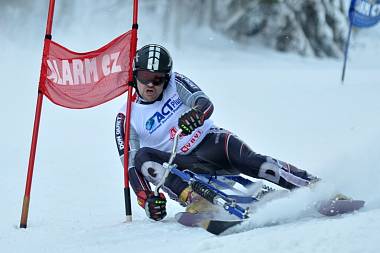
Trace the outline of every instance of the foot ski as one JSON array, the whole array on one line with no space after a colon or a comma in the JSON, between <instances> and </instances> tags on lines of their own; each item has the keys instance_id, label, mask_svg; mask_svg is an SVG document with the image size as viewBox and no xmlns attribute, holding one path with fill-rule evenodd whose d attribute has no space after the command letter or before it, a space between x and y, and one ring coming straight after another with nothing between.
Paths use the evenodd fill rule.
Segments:
<instances>
[{"instance_id":1,"label":"foot ski","mask_svg":"<svg viewBox=\"0 0 380 253\"><path fill-rule=\"evenodd\" d=\"M240 224L246 220L206 220L201 223L201 227L203 227L207 231L215 235L219 235L224 232L228 229L235 226Z\"/></svg>"},{"instance_id":2,"label":"foot ski","mask_svg":"<svg viewBox=\"0 0 380 253\"><path fill-rule=\"evenodd\" d=\"M362 200L342 199L332 199L332 200L321 202L318 207L318 211L323 215L328 216L334 216L342 214L349 213L356 211L363 207L365 203L366 202Z\"/></svg>"},{"instance_id":3,"label":"foot ski","mask_svg":"<svg viewBox=\"0 0 380 253\"><path fill-rule=\"evenodd\" d=\"M215 235L219 235L228 229L241 223L245 220L223 220L216 217L215 214L211 213L204 212L198 213L180 212L175 215L175 218L180 224L191 227L202 227L207 231Z\"/></svg>"},{"instance_id":4,"label":"foot ski","mask_svg":"<svg viewBox=\"0 0 380 253\"><path fill-rule=\"evenodd\" d=\"M206 220L209 220L215 218L214 215L214 214L206 212L195 213L187 212L180 212L175 215L175 217L176 221L181 224L185 226L192 227L200 227L202 222Z\"/></svg>"}]
</instances>

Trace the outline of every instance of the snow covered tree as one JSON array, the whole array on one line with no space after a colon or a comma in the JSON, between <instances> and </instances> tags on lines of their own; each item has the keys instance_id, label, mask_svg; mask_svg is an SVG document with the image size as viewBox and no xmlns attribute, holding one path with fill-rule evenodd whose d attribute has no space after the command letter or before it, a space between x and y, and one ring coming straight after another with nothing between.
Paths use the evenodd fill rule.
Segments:
<instances>
[{"instance_id":1,"label":"snow covered tree","mask_svg":"<svg viewBox=\"0 0 380 253\"><path fill-rule=\"evenodd\" d=\"M226 35L239 42L249 42L251 40L259 40L264 44L281 51L289 52L290 51L296 52L302 55L314 55L320 57L328 56L331 57L339 57L343 54L344 44L348 30L348 22L347 13L349 2L348 0L208 0L180 1L166 0L171 7L171 11L165 12L165 19L169 19L173 15L179 16L182 20L172 19L176 30L180 32L182 27L187 21L199 25L205 25L209 26L213 29Z\"/></svg>"}]
</instances>

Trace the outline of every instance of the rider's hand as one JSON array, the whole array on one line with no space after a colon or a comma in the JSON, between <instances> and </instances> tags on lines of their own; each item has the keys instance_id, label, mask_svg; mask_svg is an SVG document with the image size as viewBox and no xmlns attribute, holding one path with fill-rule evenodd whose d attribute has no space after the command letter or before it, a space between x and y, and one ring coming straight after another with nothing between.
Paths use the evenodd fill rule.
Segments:
<instances>
[{"instance_id":1,"label":"rider's hand","mask_svg":"<svg viewBox=\"0 0 380 253\"><path fill-rule=\"evenodd\" d=\"M140 191L137 195L138 200L138 204L144 208L147 216L151 219L155 220L156 221L162 220L166 215L166 199L163 193L160 193L159 196L155 196L153 192L149 191Z\"/></svg>"},{"instance_id":2,"label":"rider's hand","mask_svg":"<svg viewBox=\"0 0 380 253\"><path fill-rule=\"evenodd\" d=\"M181 115L181 116L178 121L178 125L184 135L188 135L192 133L195 129L203 125L204 121L204 114L200 111L194 108L193 108L188 111Z\"/></svg>"}]
</instances>

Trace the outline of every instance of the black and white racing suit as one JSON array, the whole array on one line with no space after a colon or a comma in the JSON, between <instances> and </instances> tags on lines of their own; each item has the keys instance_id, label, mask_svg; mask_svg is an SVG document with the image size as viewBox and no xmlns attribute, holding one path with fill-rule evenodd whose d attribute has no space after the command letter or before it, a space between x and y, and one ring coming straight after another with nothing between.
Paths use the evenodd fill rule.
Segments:
<instances>
[{"instance_id":1,"label":"black and white racing suit","mask_svg":"<svg viewBox=\"0 0 380 253\"><path fill-rule=\"evenodd\" d=\"M195 130L193 134L179 141L180 150L173 162L182 170L187 169L199 172L208 173L212 175L224 173L235 174L241 173L253 177L267 180L287 189L292 189L308 185L313 177L306 172L291 165L268 156L258 154L253 151L241 140L237 136L226 130L216 127L212 122L210 117L213 111L213 106L210 100L196 84L186 77L177 73L173 73L168 86L157 100L151 103L144 102L140 97L132 107L129 152L129 173L131 186L136 193L145 190L151 190L149 183L157 185L164 173L162 164L169 160L173 137L178 128L177 124L180 114L195 106L203 112L206 120L204 126ZM177 199L180 194L188 185L175 175L169 174L162 189L167 192L171 198ZM125 105L116 116L115 133L116 141L120 157L123 163L124 149L123 142L124 138L125 110Z\"/></svg>"}]
</instances>

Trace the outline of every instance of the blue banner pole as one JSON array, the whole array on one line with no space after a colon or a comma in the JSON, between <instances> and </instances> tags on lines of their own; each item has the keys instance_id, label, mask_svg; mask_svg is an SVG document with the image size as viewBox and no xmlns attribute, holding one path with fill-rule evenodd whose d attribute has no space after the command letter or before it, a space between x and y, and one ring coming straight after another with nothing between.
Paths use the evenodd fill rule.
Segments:
<instances>
[{"instance_id":1,"label":"blue banner pole","mask_svg":"<svg viewBox=\"0 0 380 253\"><path fill-rule=\"evenodd\" d=\"M348 52L349 48L350 40L352 28L352 23L350 20L350 24L348 36L346 41L345 50L344 61L342 73L341 79L342 85L344 82L345 75L347 60L348 56Z\"/></svg>"}]
</instances>

